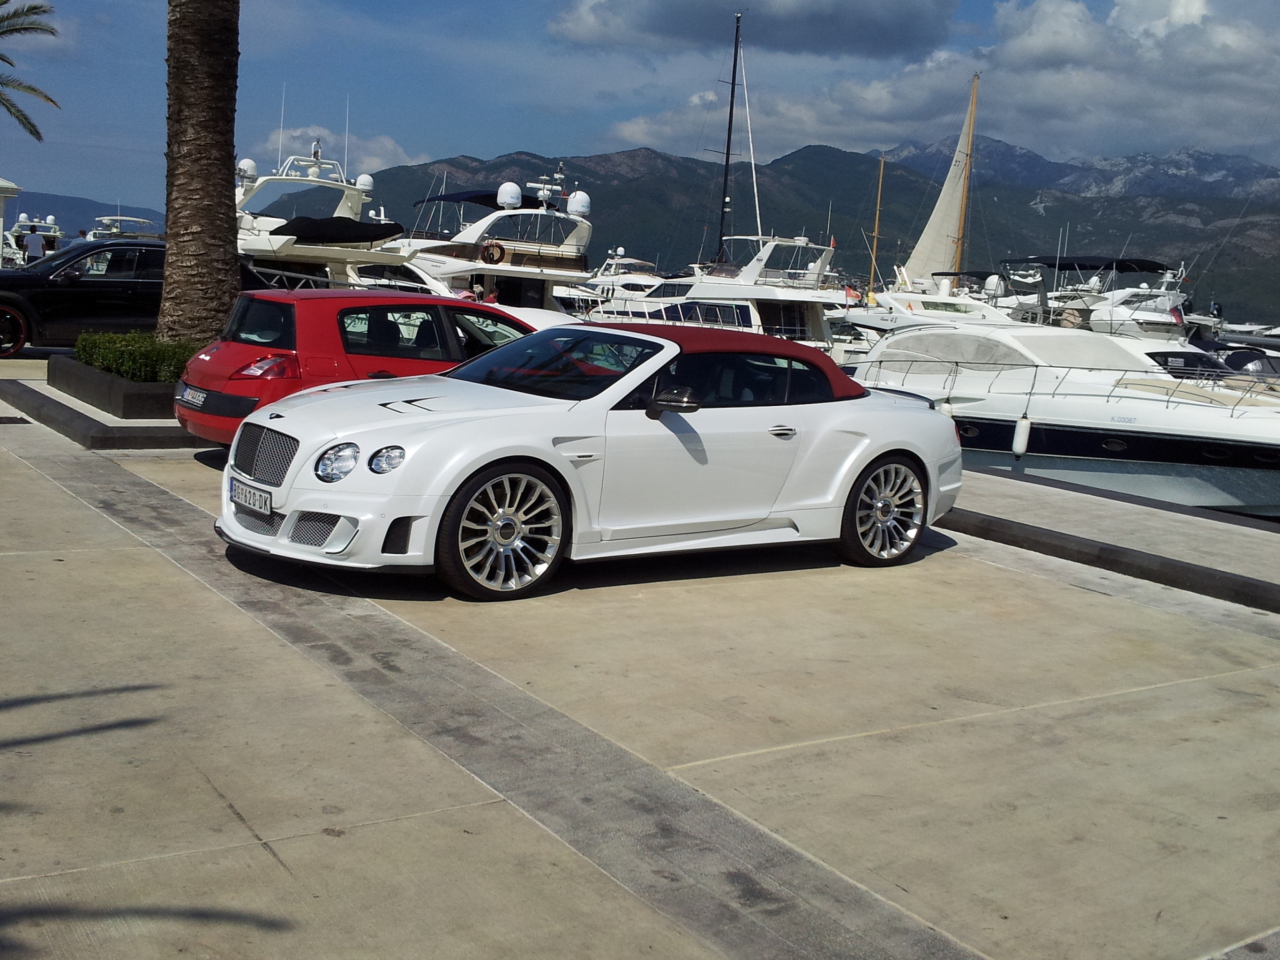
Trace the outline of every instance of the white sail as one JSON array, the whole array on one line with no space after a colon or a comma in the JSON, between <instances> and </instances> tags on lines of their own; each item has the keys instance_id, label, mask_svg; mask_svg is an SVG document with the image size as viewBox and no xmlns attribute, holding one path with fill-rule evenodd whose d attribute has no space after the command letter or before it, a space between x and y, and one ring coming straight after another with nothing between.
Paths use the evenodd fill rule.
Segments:
<instances>
[{"instance_id":1,"label":"white sail","mask_svg":"<svg viewBox=\"0 0 1280 960\"><path fill-rule=\"evenodd\" d=\"M957 267L959 246L963 241L963 233L972 145L977 81L975 76L969 111L961 131L951 165L932 213L903 270L909 281L930 280L932 273L955 271Z\"/></svg>"}]
</instances>

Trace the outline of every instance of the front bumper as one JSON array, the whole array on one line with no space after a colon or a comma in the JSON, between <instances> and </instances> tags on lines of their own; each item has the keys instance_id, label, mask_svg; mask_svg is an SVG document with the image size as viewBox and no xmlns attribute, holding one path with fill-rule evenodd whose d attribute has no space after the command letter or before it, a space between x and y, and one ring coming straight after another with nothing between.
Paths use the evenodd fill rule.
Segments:
<instances>
[{"instance_id":1,"label":"front bumper","mask_svg":"<svg viewBox=\"0 0 1280 960\"><path fill-rule=\"evenodd\" d=\"M230 543L258 553L300 562L352 569L373 569L391 566L421 567L433 565L435 530L442 505L438 497L379 496L328 490L272 490L272 512L268 515L258 513L230 500L229 483L233 477L261 489L261 484L238 475L229 467L222 480L222 513L215 526L219 536Z\"/></svg>"}]
</instances>

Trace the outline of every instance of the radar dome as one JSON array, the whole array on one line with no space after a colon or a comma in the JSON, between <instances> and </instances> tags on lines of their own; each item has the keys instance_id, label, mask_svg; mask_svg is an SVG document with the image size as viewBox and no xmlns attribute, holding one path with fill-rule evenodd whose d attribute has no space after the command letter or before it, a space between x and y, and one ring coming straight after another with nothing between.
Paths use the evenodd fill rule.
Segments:
<instances>
[{"instance_id":1,"label":"radar dome","mask_svg":"<svg viewBox=\"0 0 1280 960\"><path fill-rule=\"evenodd\" d=\"M243 179L255 179L257 176L257 167L255 161L248 158L244 158L239 162L236 172Z\"/></svg>"},{"instance_id":2,"label":"radar dome","mask_svg":"<svg viewBox=\"0 0 1280 960\"><path fill-rule=\"evenodd\" d=\"M29 222L29 216L25 213L21 213L18 218L18 222L25 223Z\"/></svg>"},{"instance_id":3,"label":"radar dome","mask_svg":"<svg viewBox=\"0 0 1280 960\"><path fill-rule=\"evenodd\" d=\"M357 188L365 192L371 192L374 187L374 181L371 175L367 174L362 174L356 178L356 184Z\"/></svg>"},{"instance_id":4,"label":"radar dome","mask_svg":"<svg viewBox=\"0 0 1280 960\"><path fill-rule=\"evenodd\" d=\"M48 225L54 225L56 222L54 215L48 215L45 219L45 223Z\"/></svg>"},{"instance_id":5,"label":"radar dome","mask_svg":"<svg viewBox=\"0 0 1280 960\"><path fill-rule=\"evenodd\" d=\"M497 189L497 201L499 206L505 209L515 209L520 207L523 201L523 195L520 186L514 182L505 182Z\"/></svg>"},{"instance_id":6,"label":"radar dome","mask_svg":"<svg viewBox=\"0 0 1280 960\"><path fill-rule=\"evenodd\" d=\"M568 198L566 206L566 212L571 215L585 217L590 215L591 207L591 201L589 195L583 191L574 191Z\"/></svg>"}]
</instances>

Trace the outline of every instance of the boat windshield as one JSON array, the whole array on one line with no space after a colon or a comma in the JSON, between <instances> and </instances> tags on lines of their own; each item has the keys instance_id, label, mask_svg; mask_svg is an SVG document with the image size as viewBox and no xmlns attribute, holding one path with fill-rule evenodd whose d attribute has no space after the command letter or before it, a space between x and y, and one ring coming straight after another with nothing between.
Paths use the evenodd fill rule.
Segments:
<instances>
[{"instance_id":1,"label":"boat windshield","mask_svg":"<svg viewBox=\"0 0 1280 960\"><path fill-rule=\"evenodd\" d=\"M1045 365L1057 367L1078 367L1098 369L1133 371L1147 371L1152 369L1153 365L1132 353L1123 346L1106 337L1083 332L1081 336L1069 336L1034 332L1010 334L1016 341Z\"/></svg>"},{"instance_id":2,"label":"boat windshield","mask_svg":"<svg viewBox=\"0 0 1280 960\"><path fill-rule=\"evenodd\" d=\"M494 349L446 373L447 377L555 399L576 401L594 397L661 350L661 344L632 338L607 330L594 330L578 326L568 326L541 331Z\"/></svg>"}]
</instances>

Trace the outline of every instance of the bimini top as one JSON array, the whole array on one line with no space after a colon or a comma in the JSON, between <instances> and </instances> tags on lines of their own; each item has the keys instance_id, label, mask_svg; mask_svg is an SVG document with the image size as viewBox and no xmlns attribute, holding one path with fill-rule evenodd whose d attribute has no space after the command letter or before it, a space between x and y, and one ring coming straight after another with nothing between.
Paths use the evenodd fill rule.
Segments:
<instances>
[{"instance_id":1,"label":"bimini top","mask_svg":"<svg viewBox=\"0 0 1280 960\"><path fill-rule=\"evenodd\" d=\"M868 391L837 366L830 356L817 349L796 342L760 334L678 324L660 324L592 323L588 326L598 326L663 339L677 344L683 353L749 353L791 358L802 361L824 373L829 381L834 399L851 399L864 396Z\"/></svg>"},{"instance_id":2,"label":"bimini top","mask_svg":"<svg viewBox=\"0 0 1280 960\"><path fill-rule=\"evenodd\" d=\"M496 210L504 208L498 203L497 191L475 190L468 190L447 194L443 194L425 198L414 203L414 208L431 202L450 203L456 203L467 202L476 204ZM542 209L542 204L537 198L522 194L521 209ZM557 209L554 203L547 203L548 208Z\"/></svg>"},{"instance_id":3,"label":"bimini top","mask_svg":"<svg viewBox=\"0 0 1280 960\"><path fill-rule=\"evenodd\" d=\"M271 235L282 236L291 236L303 243L328 244L377 243L400 235L405 229L398 223L367 223L344 217L313 218L303 216L294 218L270 231Z\"/></svg>"},{"instance_id":4,"label":"bimini top","mask_svg":"<svg viewBox=\"0 0 1280 960\"><path fill-rule=\"evenodd\" d=\"M1076 271L1083 272L1114 271L1120 273L1165 273L1169 268L1164 264L1150 259L1095 256L1063 256L1048 255L1041 256L1002 260L1001 264L1007 267L1027 266L1034 265L1054 268L1061 271Z\"/></svg>"}]
</instances>

